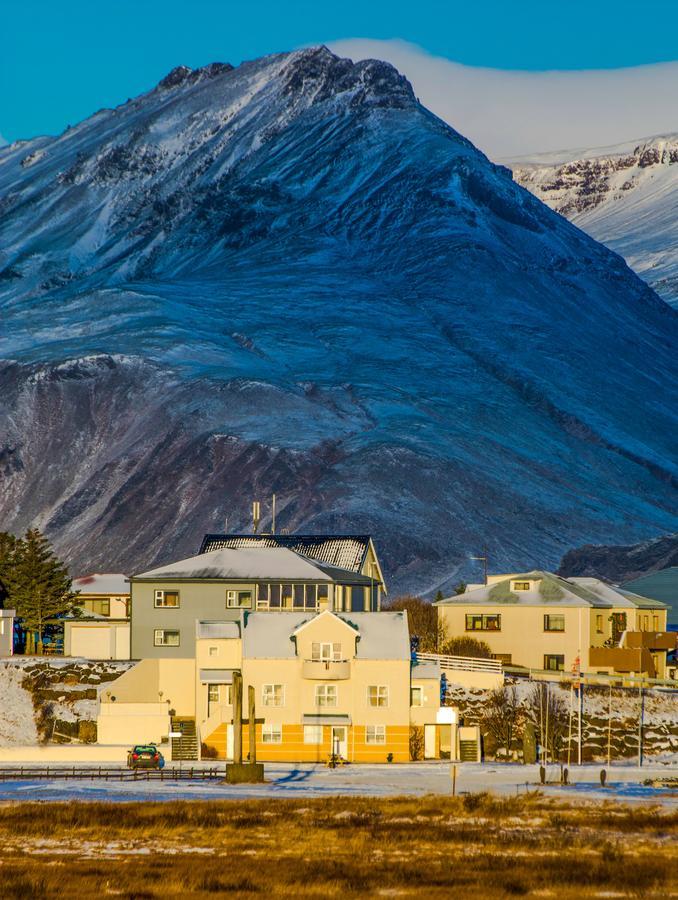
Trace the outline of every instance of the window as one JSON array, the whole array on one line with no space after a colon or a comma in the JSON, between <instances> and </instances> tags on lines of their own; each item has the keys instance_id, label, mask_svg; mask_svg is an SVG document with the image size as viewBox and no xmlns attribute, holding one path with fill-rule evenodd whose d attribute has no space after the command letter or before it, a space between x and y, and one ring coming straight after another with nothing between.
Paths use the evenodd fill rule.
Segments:
<instances>
[{"instance_id":1,"label":"window","mask_svg":"<svg viewBox=\"0 0 678 900\"><path fill-rule=\"evenodd\" d=\"M179 592L175 591L155 590L155 602L154 604L156 608L179 608L180 602Z\"/></svg>"},{"instance_id":2,"label":"window","mask_svg":"<svg viewBox=\"0 0 678 900\"><path fill-rule=\"evenodd\" d=\"M220 684L208 684L208 701L211 703L218 703L220 700Z\"/></svg>"},{"instance_id":3,"label":"window","mask_svg":"<svg viewBox=\"0 0 678 900\"><path fill-rule=\"evenodd\" d=\"M325 584L321 585L317 585L317 606L325 608L328 606L328 586Z\"/></svg>"},{"instance_id":4,"label":"window","mask_svg":"<svg viewBox=\"0 0 678 900\"><path fill-rule=\"evenodd\" d=\"M289 584L283 584L281 587L281 607L284 609L292 609L293 593L293 585Z\"/></svg>"},{"instance_id":5,"label":"window","mask_svg":"<svg viewBox=\"0 0 678 900\"><path fill-rule=\"evenodd\" d=\"M603 633L603 614L596 614L596 631L599 635Z\"/></svg>"},{"instance_id":6,"label":"window","mask_svg":"<svg viewBox=\"0 0 678 900\"><path fill-rule=\"evenodd\" d=\"M544 669L548 671L564 671L564 655L559 655L549 654L544 656Z\"/></svg>"},{"instance_id":7,"label":"window","mask_svg":"<svg viewBox=\"0 0 678 900\"><path fill-rule=\"evenodd\" d=\"M257 610L267 610L269 607L269 587L267 584L261 583L257 585L256 604Z\"/></svg>"},{"instance_id":8,"label":"window","mask_svg":"<svg viewBox=\"0 0 678 900\"><path fill-rule=\"evenodd\" d=\"M295 584L293 587L293 606L295 610L303 610L305 605L305 586L302 584Z\"/></svg>"},{"instance_id":9,"label":"window","mask_svg":"<svg viewBox=\"0 0 678 900\"><path fill-rule=\"evenodd\" d=\"M279 724L264 724L262 727L262 743L267 744L278 744L282 743L282 726Z\"/></svg>"},{"instance_id":10,"label":"window","mask_svg":"<svg viewBox=\"0 0 678 900\"><path fill-rule=\"evenodd\" d=\"M368 688L368 705L375 707L387 707L389 699L389 691L388 686L382 685L370 685Z\"/></svg>"},{"instance_id":11,"label":"window","mask_svg":"<svg viewBox=\"0 0 678 900\"><path fill-rule=\"evenodd\" d=\"M337 703L337 686L330 684L322 684L315 687L315 704L319 707L336 707Z\"/></svg>"},{"instance_id":12,"label":"window","mask_svg":"<svg viewBox=\"0 0 678 900\"><path fill-rule=\"evenodd\" d=\"M532 584L528 581L514 581L513 584L513 591L529 591Z\"/></svg>"},{"instance_id":13,"label":"window","mask_svg":"<svg viewBox=\"0 0 678 900\"><path fill-rule=\"evenodd\" d=\"M208 652L210 657L213 657L218 655L218 647L214 646L210 646Z\"/></svg>"},{"instance_id":14,"label":"window","mask_svg":"<svg viewBox=\"0 0 678 900\"><path fill-rule=\"evenodd\" d=\"M501 614L492 615L480 614L466 614L466 631L501 631Z\"/></svg>"},{"instance_id":15,"label":"window","mask_svg":"<svg viewBox=\"0 0 678 900\"><path fill-rule=\"evenodd\" d=\"M180 644L180 634L177 630L155 629L154 632L154 646L159 647L178 647Z\"/></svg>"},{"instance_id":16,"label":"window","mask_svg":"<svg viewBox=\"0 0 678 900\"><path fill-rule=\"evenodd\" d=\"M253 592L250 590L228 590L226 593L226 608L246 608L251 609L252 605L252 598Z\"/></svg>"},{"instance_id":17,"label":"window","mask_svg":"<svg viewBox=\"0 0 678 900\"><path fill-rule=\"evenodd\" d=\"M264 706L275 707L279 707L284 705L284 684L264 684L262 687L262 703Z\"/></svg>"},{"instance_id":18,"label":"window","mask_svg":"<svg viewBox=\"0 0 678 900\"><path fill-rule=\"evenodd\" d=\"M657 615L653 615L653 631L658 632L659 630L659 616Z\"/></svg>"},{"instance_id":19,"label":"window","mask_svg":"<svg viewBox=\"0 0 678 900\"><path fill-rule=\"evenodd\" d=\"M385 725L366 725L365 740L366 744L385 744Z\"/></svg>"},{"instance_id":20,"label":"window","mask_svg":"<svg viewBox=\"0 0 678 900\"><path fill-rule=\"evenodd\" d=\"M410 705L413 707L419 707L423 706L423 699L424 699L422 686L412 686L410 693Z\"/></svg>"},{"instance_id":21,"label":"window","mask_svg":"<svg viewBox=\"0 0 678 900\"><path fill-rule=\"evenodd\" d=\"M565 628L565 619L564 615L544 614L544 631L549 632L564 632Z\"/></svg>"},{"instance_id":22,"label":"window","mask_svg":"<svg viewBox=\"0 0 678 900\"><path fill-rule=\"evenodd\" d=\"M317 585L310 584L306 585L305 602L305 608L311 610L317 609Z\"/></svg>"},{"instance_id":23,"label":"window","mask_svg":"<svg viewBox=\"0 0 678 900\"><path fill-rule=\"evenodd\" d=\"M312 642L312 661L322 661L326 662L333 661L341 661L342 657L340 643L318 642Z\"/></svg>"},{"instance_id":24,"label":"window","mask_svg":"<svg viewBox=\"0 0 678 900\"><path fill-rule=\"evenodd\" d=\"M281 586L278 584L270 584L270 599L269 603L271 609L280 609L281 603Z\"/></svg>"},{"instance_id":25,"label":"window","mask_svg":"<svg viewBox=\"0 0 678 900\"><path fill-rule=\"evenodd\" d=\"M644 631L648 631L649 629L649 616L644 614L643 619L642 630Z\"/></svg>"},{"instance_id":26,"label":"window","mask_svg":"<svg viewBox=\"0 0 678 900\"><path fill-rule=\"evenodd\" d=\"M492 658L499 661L504 665L512 665L512 654L500 653L495 653L497 654L492 654Z\"/></svg>"},{"instance_id":27,"label":"window","mask_svg":"<svg viewBox=\"0 0 678 900\"><path fill-rule=\"evenodd\" d=\"M98 599L96 600L87 600L84 604L86 609L97 615L110 616L110 599Z\"/></svg>"},{"instance_id":28,"label":"window","mask_svg":"<svg viewBox=\"0 0 678 900\"><path fill-rule=\"evenodd\" d=\"M304 728L304 744L323 744L323 725L306 725Z\"/></svg>"}]
</instances>

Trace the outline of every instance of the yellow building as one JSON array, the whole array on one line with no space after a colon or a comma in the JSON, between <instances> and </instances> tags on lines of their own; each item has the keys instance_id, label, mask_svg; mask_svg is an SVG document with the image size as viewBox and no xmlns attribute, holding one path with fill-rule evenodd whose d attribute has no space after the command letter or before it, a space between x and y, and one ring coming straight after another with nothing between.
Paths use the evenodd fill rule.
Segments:
<instances>
[{"instance_id":1,"label":"yellow building","mask_svg":"<svg viewBox=\"0 0 678 900\"><path fill-rule=\"evenodd\" d=\"M563 578L545 571L488 576L488 585L476 586L464 593L437 602L440 623L448 636L472 636L488 644L494 656L506 665L558 672L644 673L649 677L664 678L667 652L676 647L676 635L666 631L667 608L665 604L612 586L594 578Z\"/></svg>"},{"instance_id":2,"label":"yellow building","mask_svg":"<svg viewBox=\"0 0 678 900\"><path fill-rule=\"evenodd\" d=\"M107 687L100 700L99 741L105 744L159 740L172 729L180 729L208 755L223 759L233 756L233 674L242 673L246 712L249 686L255 688L257 757L261 761L324 762L333 753L354 762L409 761L411 727L428 728L428 755L438 755L442 728L444 749L449 738L450 724L439 725L440 673L435 665L412 666L406 612L242 612L238 621L195 621L193 658L144 660ZM248 751L248 727L243 734L245 757Z\"/></svg>"}]
</instances>

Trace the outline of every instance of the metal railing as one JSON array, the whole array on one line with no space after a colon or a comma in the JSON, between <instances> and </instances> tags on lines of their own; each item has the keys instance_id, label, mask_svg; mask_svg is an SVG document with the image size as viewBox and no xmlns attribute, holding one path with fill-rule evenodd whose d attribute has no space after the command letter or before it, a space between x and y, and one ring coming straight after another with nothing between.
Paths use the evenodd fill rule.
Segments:
<instances>
[{"instance_id":1,"label":"metal railing","mask_svg":"<svg viewBox=\"0 0 678 900\"><path fill-rule=\"evenodd\" d=\"M503 669L501 660L497 660L467 657L451 656L438 654L420 653L416 653L416 659L417 663L422 663L433 662L438 663L443 670L455 670L460 671L483 672L497 674L502 674Z\"/></svg>"}]
</instances>

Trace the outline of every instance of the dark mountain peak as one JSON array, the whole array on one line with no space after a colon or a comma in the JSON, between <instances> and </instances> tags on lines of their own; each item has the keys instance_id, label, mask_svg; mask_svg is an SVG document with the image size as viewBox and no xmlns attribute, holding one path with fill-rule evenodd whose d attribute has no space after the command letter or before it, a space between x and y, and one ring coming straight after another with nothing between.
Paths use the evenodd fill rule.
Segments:
<instances>
[{"instance_id":1,"label":"dark mountain peak","mask_svg":"<svg viewBox=\"0 0 678 900\"><path fill-rule=\"evenodd\" d=\"M166 90L178 87L187 84L192 84L205 79L211 79L231 71L235 68L230 63L214 62L197 69L192 69L184 65L180 65L172 69L158 84L158 88Z\"/></svg>"},{"instance_id":2,"label":"dark mountain peak","mask_svg":"<svg viewBox=\"0 0 678 900\"><path fill-rule=\"evenodd\" d=\"M408 80L389 63L377 60L366 60L356 63L349 59L336 56L325 45L293 53L282 74L287 79L285 89L287 93L297 96L313 94L314 102L322 102L340 94L350 92L354 94L353 105L366 104L383 107L402 108L416 103L414 92Z\"/></svg>"},{"instance_id":3,"label":"dark mountain peak","mask_svg":"<svg viewBox=\"0 0 678 900\"><path fill-rule=\"evenodd\" d=\"M181 85L187 82L193 71L191 68L183 65L179 65L172 69L158 84L158 88L163 89L170 89Z\"/></svg>"}]
</instances>

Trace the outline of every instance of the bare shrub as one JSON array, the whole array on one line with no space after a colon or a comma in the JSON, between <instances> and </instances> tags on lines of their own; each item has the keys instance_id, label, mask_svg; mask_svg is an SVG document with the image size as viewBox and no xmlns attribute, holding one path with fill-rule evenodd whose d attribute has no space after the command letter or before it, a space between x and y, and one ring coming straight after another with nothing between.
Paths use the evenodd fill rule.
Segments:
<instances>
[{"instance_id":1,"label":"bare shrub","mask_svg":"<svg viewBox=\"0 0 678 900\"><path fill-rule=\"evenodd\" d=\"M424 731L423 727L414 725L410 728L409 743L410 756L411 760L416 761L423 759L424 753Z\"/></svg>"},{"instance_id":2,"label":"bare shrub","mask_svg":"<svg viewBox=\"0 0 678 900\"><path fill-rule=\"evenodd\" d=\"M521 706L515 686L505 686L491 692L486 703L483 718L483 723L487 731L494 741L497 748L497 753L503 748L508 757L511 753L521 717Z\"/></svg>"}]
</instances>

